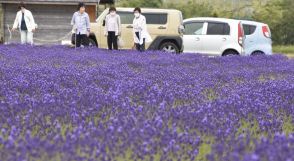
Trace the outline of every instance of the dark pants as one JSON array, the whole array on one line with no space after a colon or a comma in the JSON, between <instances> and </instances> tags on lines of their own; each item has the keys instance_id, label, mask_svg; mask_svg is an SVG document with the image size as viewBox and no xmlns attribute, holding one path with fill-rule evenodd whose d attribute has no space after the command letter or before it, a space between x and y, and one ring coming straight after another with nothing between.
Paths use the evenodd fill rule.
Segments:
<instances>
[{"instance_id":1,"label":"dark pants","mask_svg":"<svg viewBox=\"0 0 294 161\"><path fill-rule=\"evenodd\" d=\"M143 44L142 45L139 43L134 44L136 45L136 50L141 51L141 52L145 51L145 37L143 40ZM136 35L140 42L140 36L139 32L134 33L136 34Z\"/></svg>"},{"instance_id":2,"label":"dark pants","mask_svg":"<svg viewBox=\"0 0 294 161\"><path fill-rule=\"evenodd\" d=\"M81 45L81 44L85 46L85 47L89 46L89 40L87 35L86 34L82 34L78 33L80 34L76 35L76 47L80 47Z\"/></svg>"},{"instance_id":3,"label":"dark pants","mask_svg":"<svg viewBox=\"0 0 294 161\"><path fill-rule=\"evenodd\" d=\"M115 35L115 32L109 31L108 34L107 38L108 46L109 51L110 50L115 49L113 50L118 50L118 45L117 40L118 42L118 36Z\"/></svg>"}]
</instances>

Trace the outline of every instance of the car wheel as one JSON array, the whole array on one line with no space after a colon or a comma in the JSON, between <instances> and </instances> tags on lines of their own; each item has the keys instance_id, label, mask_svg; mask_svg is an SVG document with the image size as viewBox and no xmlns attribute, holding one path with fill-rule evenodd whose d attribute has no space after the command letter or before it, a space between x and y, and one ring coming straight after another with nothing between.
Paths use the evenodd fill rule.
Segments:
<instances>
[{"instance_id":1,"label":"car wheel","mask_svg":"<svg viewBox=\"0 0 294 161\"><path fill-rule=\"evenodd\" d=\"M265 55L264 52L260 51L256 51L252 53L251 56L256 56Z\"/></svg>"},{"instance_id":2,"label":"car wheel","mask_svg":"<svg viewBox=\"0 0 294 161\"><path fill-rule=\"evenodd\" d=\"M97 46L96 42L92 39L89 39L89 47L97 47Z\"/></svg>"},{"instance_id":3,"label":"car wheel","mask_svg":"<svg viewBox=\"0 0 294 161\"><path fill-rule=\"evenodd\" d=\"M234 50L233 50L228 50L224 52L223 55L224 56L235 56L240 54L236 51Z\"/></svg>"},{"instance_id":4,"label":"car wheel","mask_svg":"<svg viewBox=\"0 0 294 161\"><path fill-rule=\"evenodd\" d=\"M179 53L179 49L177 45L171 42L165 42L167 43L163 43L160 47L160 50L164 52L173 53Z\"/></svg>"}]
</instances>

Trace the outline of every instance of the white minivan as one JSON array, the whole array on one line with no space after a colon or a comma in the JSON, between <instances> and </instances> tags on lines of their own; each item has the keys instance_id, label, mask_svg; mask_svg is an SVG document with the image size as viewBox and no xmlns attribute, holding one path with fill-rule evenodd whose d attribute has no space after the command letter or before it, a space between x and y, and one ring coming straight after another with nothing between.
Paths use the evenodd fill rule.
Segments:
<instances>
[{"instance_id":1,"label":"white minivan","mask_svg":"<svg viewBox=\"0 0 294 161\"><path fill-rule=\"evenodd\" d=\"M252 21L247 21L243 20L240 22L242 22L244 33L246 37L244 41L244 49L245 55L272 55L272 46L271 33L268 25L263 23Z\"/></svg>"},{"instance_id":2,"label":"white minivan","mask_svg":"<svg viewBox=\"0 0 294 161\"><path fill-rule=\"evenodd\" d=\"M183 37L183 45L185 53L203 53L203 54L224 56L229 55L244 55L244 37L245 39L242 23L240 20L229 19L223 18L218 18L201 17L195 18L185 19L183 22L185 29Z\"/></svg>"}]
</instances>

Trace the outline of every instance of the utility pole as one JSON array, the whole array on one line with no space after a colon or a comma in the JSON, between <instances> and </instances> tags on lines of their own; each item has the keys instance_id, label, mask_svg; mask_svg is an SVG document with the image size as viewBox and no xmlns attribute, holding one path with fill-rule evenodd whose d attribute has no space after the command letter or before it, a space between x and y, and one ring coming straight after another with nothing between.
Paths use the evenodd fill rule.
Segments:
<instances>
[{"instance_id":1,"label":"utility pole","mask_svg":"<svg viewBox=\"0 0 294 161\"><path fill-rule=\"evenodd\" d=\"M231 1L232 8L231 9L233 18L234 16L235 12L234 14L235 10L235 5L234 0Z\"/></svg>"},{"instance_id":2,"label":"utility pole","mask_svg":"<svg viewBox=\"0 0 294 161\"><path fill-rule=\"evenodd\" d=\"M238 8L237 7L238 13L237 17L238 15L238 19L240 19L240 8L241 4L240 6L240 0L237 0Z\"/></svg>"}]
</instances>

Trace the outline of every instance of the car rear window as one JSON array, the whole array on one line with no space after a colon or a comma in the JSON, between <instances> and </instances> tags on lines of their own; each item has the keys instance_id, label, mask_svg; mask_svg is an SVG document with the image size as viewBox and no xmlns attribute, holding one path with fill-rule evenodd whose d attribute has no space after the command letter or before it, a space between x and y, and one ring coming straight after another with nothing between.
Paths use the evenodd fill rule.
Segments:
<instances>
[{"instance_id":1,"label":"car rear window","mask_svg":"<svg viewBox=\"0 0 294 161\"><path fill-rule=\"evenodd\" d=\"M157 24L162 25L167 23L167 13L143 13L143 14L146 18L146 23L149 24ZM121 23L124 24L132 24L133 22L134 17L133 12L116 12L120 15L121 19Z\"/></svg>"},{"instance_id":2,"label":"car rear window","mask_svg":"<svg viewBox=\"0 0 294 161\"><path fill-rule=\"evenodd\" d=\"M208 22L207 35L229 35L230 33L230 26L226 23L212 22Z\"/></svg>"},{"instance_id":3,"label":"car rear window","mask_svg":"<svg viewBox=\"0 0 294 161\"><path fill-rule=\"evenodd\" d=\"M255 32L256 28L257 27L253 25L243 24L243 28L245 36L246 35L251 35Z\"/></svg>"}]
</instances>

